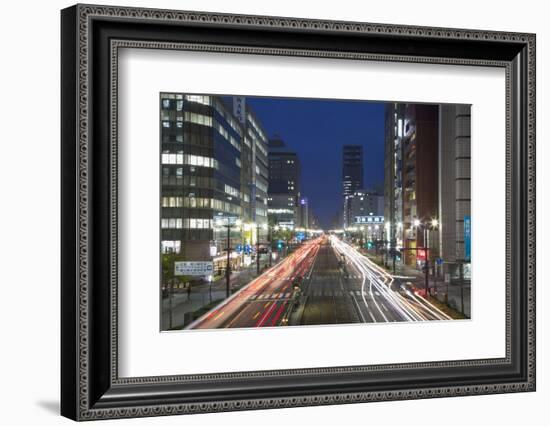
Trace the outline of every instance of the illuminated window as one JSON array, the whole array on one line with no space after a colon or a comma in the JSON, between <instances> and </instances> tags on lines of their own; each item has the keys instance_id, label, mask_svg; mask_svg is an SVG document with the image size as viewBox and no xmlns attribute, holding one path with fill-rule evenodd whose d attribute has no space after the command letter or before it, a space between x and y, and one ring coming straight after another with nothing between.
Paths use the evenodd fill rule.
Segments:
<instances>
[{"instance_id":1,"label":"illuminated window","mask_svg":"<svg viewBox=\"0 0 550 426\"><path fill-rule=\"evenodd\" d=\"M168 240L164 240L162 241L161 242L161 250L163 254L172 253L179 254L181 250L181 241Z\"/></svg>"},{"instance_id":2,"label":"illuminated window","mask_svg":"<svg viewBox=\"0 0 550 426\"><path fill-rule=\"evenodd\" d=\"M201 114L188 112L187 111L184 113L185 117L185 121L186 121L197 124L208 126L212 126L212 117L210 116L205 115Z\"/></svg>"},{"instance_id":3,"label":"illuminated window","mask_svg":"<svg viewBox=\"0 0 550 426\"><path fill-rule=\"evenodd\" d=\"M186 95L185 98L187 101L192 102L199 103L205 105L210 105L210 96L194 95Z\"/></svg>"}]
</instances>

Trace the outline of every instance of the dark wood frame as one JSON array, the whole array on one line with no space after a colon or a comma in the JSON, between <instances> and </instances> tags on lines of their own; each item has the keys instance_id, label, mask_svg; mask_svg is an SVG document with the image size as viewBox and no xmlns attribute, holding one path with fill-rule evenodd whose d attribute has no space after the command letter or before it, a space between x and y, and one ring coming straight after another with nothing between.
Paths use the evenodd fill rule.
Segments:
<instances>
[{"instance_id":1,"label":"dark wood frame","mask_svg":"<svg viewBox=\"0 0 550 426\"><path fill-rule=\"evenodd\" d=\"M76 420L267 408L526 391L535 391L535 35L526 34L253 16L82 5L76 5L61 12L62 115L61 120L62 201L61 366L61 414ZM125 46L171 49L189 48L273 55L294 55L376 60L494 66L506 68L507 138L506 195L507 199L507 349L505 358L499 359L365 366L328 367L320 369L283 370L186 376L119 378L117 372L116 280L117 238L116 209L116 56L117 48Z\"/></svg>"}]
</instances>

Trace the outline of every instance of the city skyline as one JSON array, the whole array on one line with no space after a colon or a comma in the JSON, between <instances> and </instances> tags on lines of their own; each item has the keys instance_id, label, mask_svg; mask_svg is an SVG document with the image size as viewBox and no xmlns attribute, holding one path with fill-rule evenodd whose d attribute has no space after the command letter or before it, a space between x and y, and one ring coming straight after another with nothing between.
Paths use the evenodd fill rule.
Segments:
<instances>
[{"instance_id":1,"label":"city skyline","mask_svg":"<svg viewBox=\"0 0 550 426\"><path fill-rule=\"evenodd\" d=\"M331 228L331 220L337 211L333 206L340 206L342 199L342 146L347 145L363 145L364 154L363 165L364 186L369 189L381 184L384 178L384 102L322 99L247 97L247 101L261 119L270 139L276 135L283 139L290 148L297 152L302 163L302 192L307 195L312 209L319 218L321 226L325 229ZM323 170L321 181L318 170ZM310 148L313 140L315 149Z\"/></svg>"},{"instance_id":2,"label":"city skyline","mask_svg":"<svg viewBox=\"0 0 550 426\"><path fill-rule=\"evenodd\" d=\"M470 105L456 105L280 98L268 98L178 93L160 93L161 258L161 330L258 327L468 319L470 315ZM340 218L330 228L326 220L335 214ZM316 214L323 218L320 226Z\"/></svg>"}]
</instances>

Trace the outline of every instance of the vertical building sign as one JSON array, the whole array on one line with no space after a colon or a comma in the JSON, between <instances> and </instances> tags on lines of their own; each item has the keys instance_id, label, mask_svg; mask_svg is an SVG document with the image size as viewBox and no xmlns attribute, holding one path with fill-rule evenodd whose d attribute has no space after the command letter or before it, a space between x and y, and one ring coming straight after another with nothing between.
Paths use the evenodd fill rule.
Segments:
<instances>
[{"instance_id":1,"label":"vertical building sign","mask_svg":"<svg viewBox=\"0 0 550 426\"><path fill-rule=\"evenodd\" d=\"M233 112L235 116L239 121L240 123L244 125L246 121L245 108L246 108L245 101L245 97L239 96L234 96L233 99Z\"/></svg>"},{"instance_id":2,"label":"vertical building sign","mask_svg":"<svg viewBox=\"0 0 550 426\"><path fill-rule=\"evenodd\" d=\"M464 216L464 257L466 261L470 261L471 255L471 218L468 214L467 216Z\"/></svg>"}]
</instances>

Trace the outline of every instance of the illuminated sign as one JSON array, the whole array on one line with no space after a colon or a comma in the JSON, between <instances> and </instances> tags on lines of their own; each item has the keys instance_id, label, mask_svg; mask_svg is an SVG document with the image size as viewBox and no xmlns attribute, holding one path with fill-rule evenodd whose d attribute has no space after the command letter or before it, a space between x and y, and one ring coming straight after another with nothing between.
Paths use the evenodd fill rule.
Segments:
<instances>
[{"instance_id":1,"label":"illuminated sign","mask_svg":"<svg viewBox=\"0 0 550 426\"><path fill-rule=\"evenodd\" d=\"M464 216L464 256L466 261L470 261L471 255L471 218L468 214L467 216Z\"/></svg>"},{"instance_id":2,"label":"illuminated sign","mask_svg":"<svg viewBox=\"0 0 550 426\"><path fill-rule=\"evenodd\" d=\"M179 276L187 275L194 276L198 276L213 275L213 262L209 261L184 261L180 262L174 262L174 275Z\"/></svg>"},{"instance_id":3,"label":"illuminated sign","mask_svg":"<svg viewBox=\"0 0 550 426\"><path fill-rule=\"evenodd\" d=\"M417 250L417 260L426 260L426 250L422 249L418 249L420 250Z\"/></svg>"},{"instance_id":4,"label":"illuminated sign","mask_svg":"<svg viewBox=\"0 0 550 426\"><path fill-rule=\"evenodd\" d=\"M383 223L384 221L384 217L382 216L376 216L370 215L368 216L355 216L354 219L354 223Z\"/></svg>"}]
</instances>

